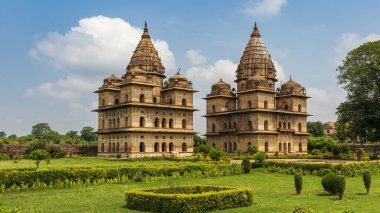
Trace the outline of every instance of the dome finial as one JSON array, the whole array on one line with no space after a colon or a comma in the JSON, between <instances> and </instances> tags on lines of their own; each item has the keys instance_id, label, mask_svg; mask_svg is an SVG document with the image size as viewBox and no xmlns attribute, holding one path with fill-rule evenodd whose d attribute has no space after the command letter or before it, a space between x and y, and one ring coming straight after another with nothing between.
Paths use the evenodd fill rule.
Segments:
<instances>
[{"instance_id":1,"label":"dome finial","mask_svg":"<svg viewBox=\"0 0 380 213\"><path fill-rule=\"evenodd\" d=\"M292 76L290 74L290 81L292 81Z\"/></svg>"},{"instance_id":2,"label":"dome finial","mask_svg":"<svg viewBox=\"0 0 380 213\"><path fill-rule=\"evenodd\" d=\"M251 37L256 36L261 36L258 29L257 23L255 21L254 26L254 28L252 33L251 36Z\"/></svg>"},{"instance_id":3,"label":"dome finial","mask_svg":"<svg viewBox=\"0 0 380 213\"><path fill-rule=\"evenodd\" d=\"M147 22L145 20L144 27L144 31L148 31L147 24Z\"/></svg>"},{"instance_id":4,"label":"dome finial","mask_svg":"<svg viewBox=\"0 0 380 213\"><path fill-rule=\"evenodd\" d=\"M148 30L147 23L145 20L143 33L142 37L146 38L150 38L150 36Z\"/></svg>"},{"instance_id":5,"label":"dome finial","mask_svg":"<svg viewBox=\"0 0 380 213\"><path fill-rule=\"evenodd\" d=\"M180 73L180 68L178 68L177 75L181 74Z\"/></svg>"},{"instance_id":6,"label":"dome finial","mask_svg":"<svg viewBox=\"0 0 380 213\"><path fill-rule=\"evenodd\" d=\"M223 81L221 77L220 80L221 83Z\"/></svg>"}]
</instances>

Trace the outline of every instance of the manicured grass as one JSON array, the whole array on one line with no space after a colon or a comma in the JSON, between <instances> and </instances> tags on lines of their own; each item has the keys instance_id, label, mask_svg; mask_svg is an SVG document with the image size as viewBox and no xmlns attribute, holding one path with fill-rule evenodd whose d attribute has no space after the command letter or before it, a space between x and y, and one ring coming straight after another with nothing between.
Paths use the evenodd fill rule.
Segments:
<instances>
[{"instance_id":1,"label":"manicured grass","mask_svg":"<svg viewBox=\"0 0 380 213\"><path fill-rule=\"evenodd\" d=\"M103 166L118 165L126 165L128 164L133 165L145 165L168 164L178 163L174 161L161 160L147 161L128 161L116 160L114 161L101 158L81 157L74 157L70 158L50 159L50 167L82 167L99 165ZM0 161L0 169L24 168L36 168L35 161L27 159L19 159L16 164L14 160L4 160ZM48 167L46 161L42 161L40 165L40 169Z\"/></svg>"},{"instance_id":2,"label":"manicured grass","mask_svg":"<svg viewBox=\"0 0 380 213\"><path fill-rule=\"evenodd\" d=\"M310 208L317 212L323 212L340 211L349 209L355 212L379 212L380 188L380 175L376 175L372 176L372 185L370 195L365 195L365 189L361 177L349 178L347 179L345 196L342 201L338 200L336 196L329 196L324 192L320 182L322 178L314 176L303 176L303 189L301 195L296 195L294 187L294 177L291 175L267 173L262 169L254 169L249 175L244 175L203 179L186 179L170 181L171 184L177 185L190 184L203 184L235 187L240 186L252 188L254 201L253 206L226 210L222 212L291 212L297 207ZM158 186L167 186L169 181L160 181L158 182L149 182L131 183L124 185L106 185L57 190L50 190L32 191L13 193L6 193L1 195L1 204L5 207L9 208L14 207L22 207L23 211L30 212L137 212L124 208L125 189L140 188Z\"/></svg>"}]
</instances>

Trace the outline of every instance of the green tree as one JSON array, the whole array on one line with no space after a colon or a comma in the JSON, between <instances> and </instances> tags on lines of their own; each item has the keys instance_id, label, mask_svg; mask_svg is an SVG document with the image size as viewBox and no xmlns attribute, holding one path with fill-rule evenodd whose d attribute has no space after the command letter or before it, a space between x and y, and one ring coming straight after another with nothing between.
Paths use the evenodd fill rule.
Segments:
<instances>
[{"instance_id":1,"label":"green tree","mask_svg":"<svg viewBox=\"0 0 380 213\"><path fill-rule=\"evenodd\" d=\"M35 125L32 128L31 134L37 137L38 138L42 138L44 134L45 134L50 131L51 131L51 129L48 123L39 123Z\"/></svg>"},{"instance_id":2,"label":"green tree","mask_svg":"<svg viewBox=\"0 0 380 213\"><path fill-rule=\"evenodd\" d=\"M80 132L81 135L80 136L82 139L88 142L92 142L97 140L97 136L94 132L94 128L90 127L83 127L83 128Z\"/></svg>"},{"instance_id":3,"label":"green tree","mask_svg":"<svg viewBox=\"0 0 380 213\"><path fill-rule=\"evenodd\" d=\"M5 138L6 137L6 133L4 131L0 131L0 138Z\"/></svg>"},{"instance_id":4,"label":"green tree","mask_svg":"<svg viewBox=\"0 0 380 213\"><path fill-rule=\"evenodd\" d=\"M196 152L194 153L203 153L204 160L205 159L206 159L208 154L210 153L213 148L212 146L203 144L198 146L197 146L194 151Z\"/></svg>"},{"instance_id":5,"label":"green tree","mask_svg":"<svg viewBox=\"0 0 380 213\"><path fill-rule=\"evenodd\" d=\"M364 143L371 142L375 142L380 140L380 65L380 41L370 42L364 44L348 53L342 65L337 68L338 73L338 82L347 92L346 101L340 104L337 110L338 120L338 125L347 125L349 137L358 142Z\"/></svg>"},{"instance_id":6,"label":"green tree","mask_svg":"<svg viewBox=\"0 0 380 213\"><path fill-rule=\"evenodd\" d=\"M210 152L210 158L214 161L219 161L223 155L224 153L221 149L217 148L218 149L212 148Z\"/></svg>"},{"instance_id":7,"label":"green tree","mask_svg":"<svg viewBox=\"0 0 380 213\"><path fill-rule=\"evenodd\" d=\"M65 135L71 138L79 138L78 131L75 131L71 130L69 131L65 134Z\"/></svg>"},{"instance_id":8,"label":"green tree","mask_svg":"<svg viewBox=\"0 0 380 213\"><path fill-rule=\"evenodd\" d=\"M36 168L37 170L39 167L39 165L42 160L45 160L49 158L49 153L46 151L41 149L37 149L33 151L29 154L29 158L35 160Z\"/></svg>"},{"instance_id":9,"label":"green tree","mask_svg":"<svg viewBox=\"0 0 380 213\"><path fill-rule=\"evenodd\" d=\"M323 135L323 131L324 127L322 123L323 122L318 121L316 122L307 122L307 128L309 133L314 137L322 137Z\"/></svg>"},{"instance_id":10,"label":"green tree","mask_svg":"<svg viewBox=\"0 0 380 213\"><path fill-rule=\"evenodd\" d=\"M60 143L61 139L61 135L56 131L51 130L47 132L43 135L43 137L42 138L46 140L50 143L52 143L56 144Z\"/></svg>"},{"instance_id":11,"label":"green tree","mask_svg":"<svg viewBox=\"0 0 380 213\"><path fill-rule=\"evenodd\" d=\"M195 135L193 141L194 141L194 145L197 146L204 144L206 144L206 139L205 137L201 137L197 135Z\"/></svg>"}]
</instances>

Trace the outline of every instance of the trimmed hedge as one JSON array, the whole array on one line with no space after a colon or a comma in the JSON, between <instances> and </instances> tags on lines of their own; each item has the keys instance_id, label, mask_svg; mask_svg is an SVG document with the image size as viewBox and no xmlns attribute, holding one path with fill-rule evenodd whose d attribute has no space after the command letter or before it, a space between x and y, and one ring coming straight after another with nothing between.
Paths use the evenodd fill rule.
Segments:
<instances>
[{"instance_id":1,"label":"trimmed hedge","mask_svg":"<svg viewBox=\"0 0 380 213\"><path fill-rule=\"evenodd\" d=\"M195 185L189 185L187 186L166 187L142 189L134 189L126 192L126 207L134 210L154 212L209 212L207 211L226 209L247 206L251 205L253 200L251 190L244 188L235 188L211 186Z\"/></svg>"},{"instance_id":2,"label":"trimmed hedge","mask_svg":"<svg viewBox=\"0 0 380 213\"><path fill-rule=\"evenodd\" d=\"M170 178L185 178L206 177L225 176L242 174L242 170L241 165L236 164L216 163L190 163L186 162L186 163L139 166L131 165L106 166L86 167L75 167L71 168L67 167L57 168L50 168L37 170L31 169L18 169L10 170L8 169L0 170L0 186L6 189L15 186L27 186L31 187L37 183L40 184L53 185L58 182L63 181L77 182L79 180L84 180L89 181L92 183L102 179L108 180L126 178L133 180L137 173L144 180L154 180Z\"/></svg>"},{"instance_id":3,"label":"trimmed hedge","mask_svg":"<svg viewBox=\"0 0 380 213\"><path fill-rule=\"evenodd\" d=\"M276 172L290 174L294 174L301 173L305 175L313 175L324 176L328 173L333 172L339 175L343 175L349 177L353 177L361 175L366 171L368 171L372 174L378 174L380 171L380 161L360 162L349 162L337 164L327 163L321 162L323 163L317 162L295 162L273 161L266 161L263 165L267 168L269 172Z\"/></svg>"}]
</instances>

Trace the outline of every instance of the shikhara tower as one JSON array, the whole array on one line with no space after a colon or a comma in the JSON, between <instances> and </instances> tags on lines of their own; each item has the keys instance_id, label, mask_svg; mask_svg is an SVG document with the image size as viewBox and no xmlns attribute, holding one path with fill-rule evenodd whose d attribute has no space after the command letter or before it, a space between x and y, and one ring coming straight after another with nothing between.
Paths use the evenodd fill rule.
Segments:
<instances>
[{"instance_id":1,"label":"shikhara tower","mask_svg":"<svg viewBox=\"0 0 380 213\"><path fill-rule=\"evenodd\" d=\"M120 78L114 75L104 79L103 85L95 92L99 94L99 107L94 111L98 112L98 156L115 156L119 154L122 157L158 156L166 155L184 156L191 155L193 151L193 137L195 133L193 129L193 94L195 91L192 86L192 82L188 80L178 72L173 76L164 85L165 74L165 69L149 35L147 24L145 22L143 33L126 69L126 74Z\"/></svg>"},{"instance_id":2,"label":"shikhara tower","mask_svg":"<svg viewBox=\"0 0 380 213\"><path fill-rule=\"evenodd\" d=\"M258 27L255 22L254 29L242 56L236 71L236 75L237 91L231 90L231 86L221 79L216 83L212 85L211 93L206 96L207 108L207 112L205 116L207 120L207 143L224 150L229 153L239 151L243 152L247 151L249 145L254 145L258 147L260 151L268 153L307 153L307 138L309 134L307 132L307 101L306 90L298 83L291 79L279 88L275 89L276 77L276 71L271 56L262 40Z\"/></svg>"}]
</instances>

